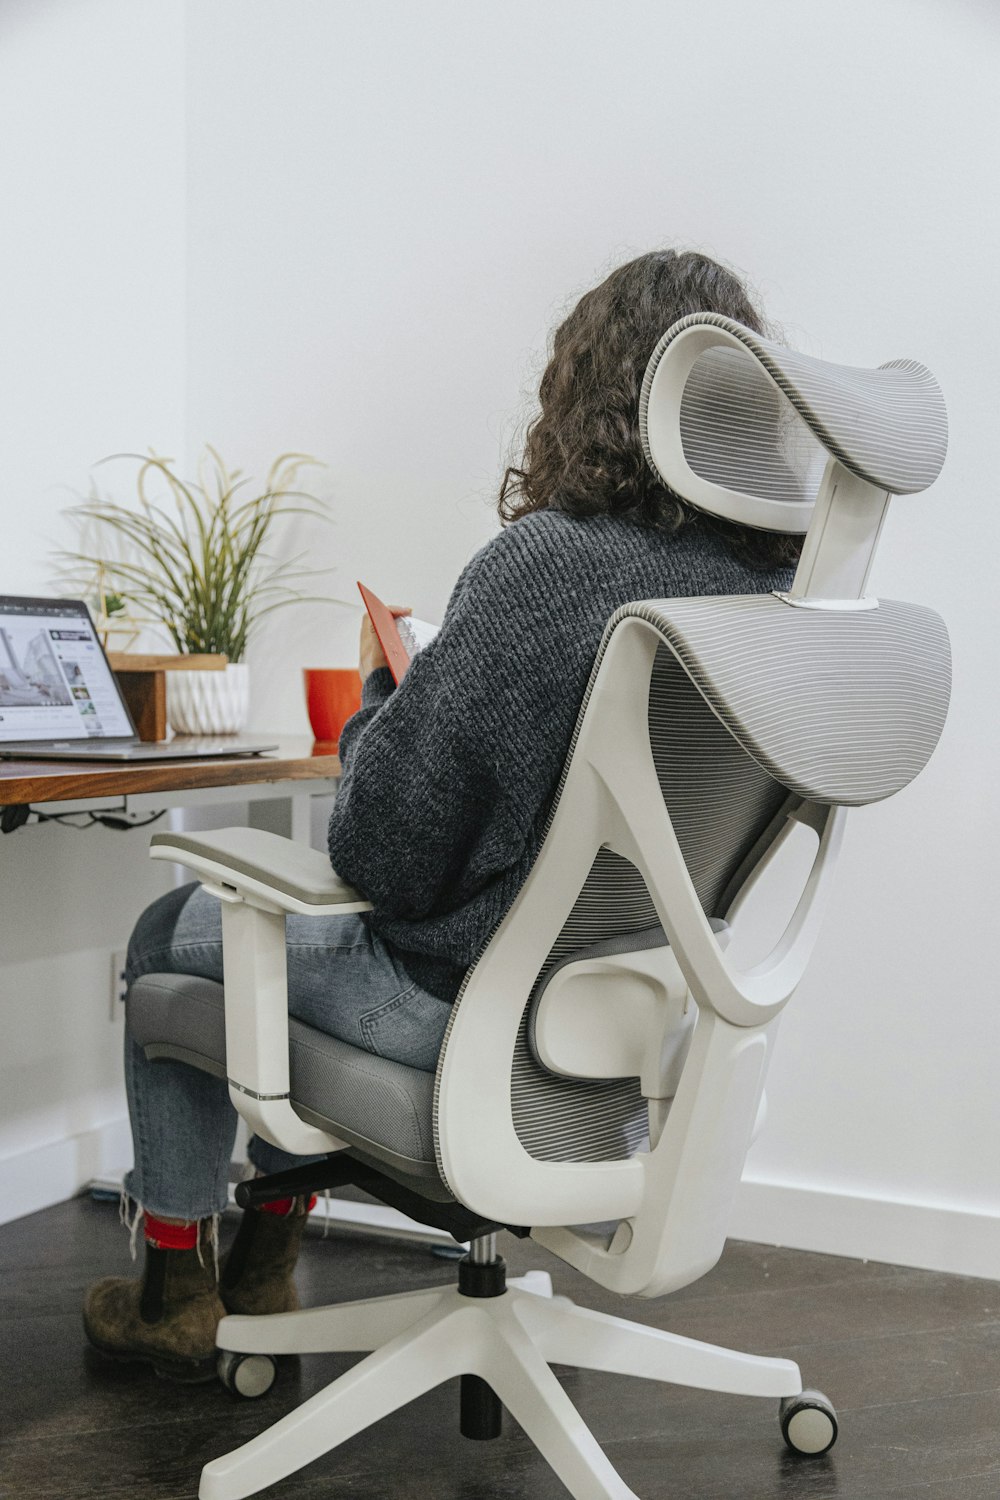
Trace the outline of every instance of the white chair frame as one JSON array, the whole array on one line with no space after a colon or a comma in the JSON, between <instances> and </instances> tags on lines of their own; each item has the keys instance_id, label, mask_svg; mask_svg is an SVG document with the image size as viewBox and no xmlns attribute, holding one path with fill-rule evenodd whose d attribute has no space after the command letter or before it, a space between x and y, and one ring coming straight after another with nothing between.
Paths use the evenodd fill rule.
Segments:
<instances>
[{"instance_id":1,"label":"white chair frame","mask_svg":"<svg viewBox=\"0 0 1000 1500\"><path fill-rule=\"evenodd\" d=\"M801 803L787 824L806 823L818 834L815 860L793 915L767 958L745 973L733 969L697 898L660 790L650 749L645 700L661 632L643 618L621 621L607 646L551 826L527 882L472 972L444 1046L438 1077L437 1130L444 1177L458 1201L490 1221L532 1226L533 1238L602 1285L625 1295L658 1296L687 1284L711 1269L724 1245L728 1216L758 1115L776 1023L802 976L818 930L843 827L844 810ZM626 1500L634 1494L617 1476L546 1366L554 1361L739 1394L786 1397L803 1390L795 1363L711 1346L575 1307L537 1278L493 1299L471 1300L454 1290L416 1293L265 1318L227 1317L218 1329L220 1349L257 1354L365 1349L371 1357L264 1434L204 1469L203 1500L236 1500L291 1472L401 1404L457 1373L481 1374L524 1426L574 1496ZM622 1161L564 1163L537 1160L526 1151L514 1126L507 1066L536 977L578 895L581 878L603 845L631 860L643 875L670 944L601 970L607 1004L582 1052L577 1027L571 1036L576 1066L601 1076L640 1016L649 1031L642 1071L653 1124L651 1148ZM283 926L287 912L324 914L367 909L313 850L295 851L313 882L312 900L290 895L267 872L278 839L241 829L241 858L232 860L224 833L200 836L203 853L161 834L152 854L189 865L222 901L230 1097L251 1128L285 1150L303 1154L342 1149L343 1141L299 1119L289 1100L287 1006ZM660 1087L666 1022L691 1000L697 1008L697 1022L673 1099ZM543 1030L558 1053L560 1026L570 1028L572 1004L563 985ZM728 914L733 920L781 843L779 838L745 881ZM611 1242L575 1227L597 1220L620 1221ZM570 981L589 978L597 960L571 965ZM252 874L246 872L247 839L258 852Z\"/></svg>"}]
</instances>

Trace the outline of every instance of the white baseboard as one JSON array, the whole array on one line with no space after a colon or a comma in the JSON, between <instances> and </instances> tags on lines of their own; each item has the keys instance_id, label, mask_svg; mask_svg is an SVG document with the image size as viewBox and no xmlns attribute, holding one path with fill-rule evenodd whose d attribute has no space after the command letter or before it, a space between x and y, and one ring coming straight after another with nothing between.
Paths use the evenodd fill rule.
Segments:
<instances>
[{"instance_id":1,"label":"white baseboard","mask_svg":"<svg viewBox=\"0 0 1000 1500\"><path fill-rule=\"evenodd\" d=\"M0 1159L0 1225L67 1200L82 1190L92 1179L100 1177L116 1164L131 1160L132 1146L128 1120L123 1117L74 1135Z\"/></svg>"},{"instance_id":2,"label":"white baseboard","mask_svg":"<svg viewBox=\"0 0 1000 1500\"><path fill-rule=\"evenodd\" d=\"M733 1238L938 1271L1000 1280L1000 1214L952 1205L889 1200L799 1184L746 1179L740 1185L729 1230Z\"/></svg>"}]
</instances>

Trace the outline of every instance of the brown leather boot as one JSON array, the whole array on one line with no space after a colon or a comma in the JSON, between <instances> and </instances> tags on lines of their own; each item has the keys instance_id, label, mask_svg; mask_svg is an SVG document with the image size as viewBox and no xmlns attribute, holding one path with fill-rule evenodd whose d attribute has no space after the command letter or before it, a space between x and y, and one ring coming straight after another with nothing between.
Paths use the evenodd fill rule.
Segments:
<instances>
[{"instance_id":1,"label":"brown leather boot","mask_svg":"<svg viewBox=\"0 0 1000 1500\"><path fill-rule=\"evenodd\" d=\"M146 1244L144 1273L141 1279L108 1278L94 1284L87 1293L83 1314L85 1334L92 1345L108 1358L151 1363L158 1375L181 1381L211 1380L216 1374L216 1330L225 1310L219 1298L211 1249L203 1243L201 1264L197 1249L184 1250L164 1249Z\"/></svg>"},{"instance_id":2,"label":"brown leather boot","mask_svg":"<svg viewBox=\"0 0 1000 1500\"><path fill-rule=\"evenodd\" d=\"M279 1215L252 1209L245 1209L236 1237L221 1264L219 1292L227 1312L246 1315L263 1315L297 1310L299 1302L293 1274L305 1225L308 1219L308 1199L299 1195L287 1215Z\"/></svg>"}]
</instances>

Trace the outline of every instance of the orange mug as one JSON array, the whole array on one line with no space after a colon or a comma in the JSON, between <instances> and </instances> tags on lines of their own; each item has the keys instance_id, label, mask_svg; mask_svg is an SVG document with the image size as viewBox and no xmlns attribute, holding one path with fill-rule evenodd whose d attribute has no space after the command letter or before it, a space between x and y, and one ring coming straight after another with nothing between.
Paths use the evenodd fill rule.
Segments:
<instances>
[{"instance_id":1,"label":"orange mug","mask_svg":"<svg viewBox=\"0 0 1000 1500\"><path fill-rule=\"evenodd\" d=\"M304 669L304 676L308 716L316 742L337 743L346 721L361 707L361 678L357 669Z\"/></svg>"}]
</instances>

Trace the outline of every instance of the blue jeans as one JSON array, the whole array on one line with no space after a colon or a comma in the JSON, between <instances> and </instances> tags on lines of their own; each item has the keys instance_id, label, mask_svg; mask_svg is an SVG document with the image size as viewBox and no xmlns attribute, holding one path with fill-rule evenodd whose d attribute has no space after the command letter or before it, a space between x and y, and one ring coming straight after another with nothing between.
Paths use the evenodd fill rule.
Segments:
<instances>
[{"instance_id":1,"label":"blue jeans","mask_svg":"<svg viewBox=\"0 0 1000 1500\"><path fill-rule=\"evenodd\" d=\"M286 923L289 1015L361 1049L428 1071L434 1070L452 1007L414 984L385 945L357 915L310 917L291 915ZM135 1164L124 1180L129 1197L153 1214L189 1220L211 1217L225 1209L237 1118L224 1081L174 1059L148 1062L141 1048L126 1035L125 1071ZM149 906L136 925L129 944L126 972L128 984L147 973L182 973L223 981L220 903L194 883L170 892ZM249 1161L266 1174L302 1164L310 1158L289 1155L255 1136L249 1144Z\"/></svg>"}]
</instances>

